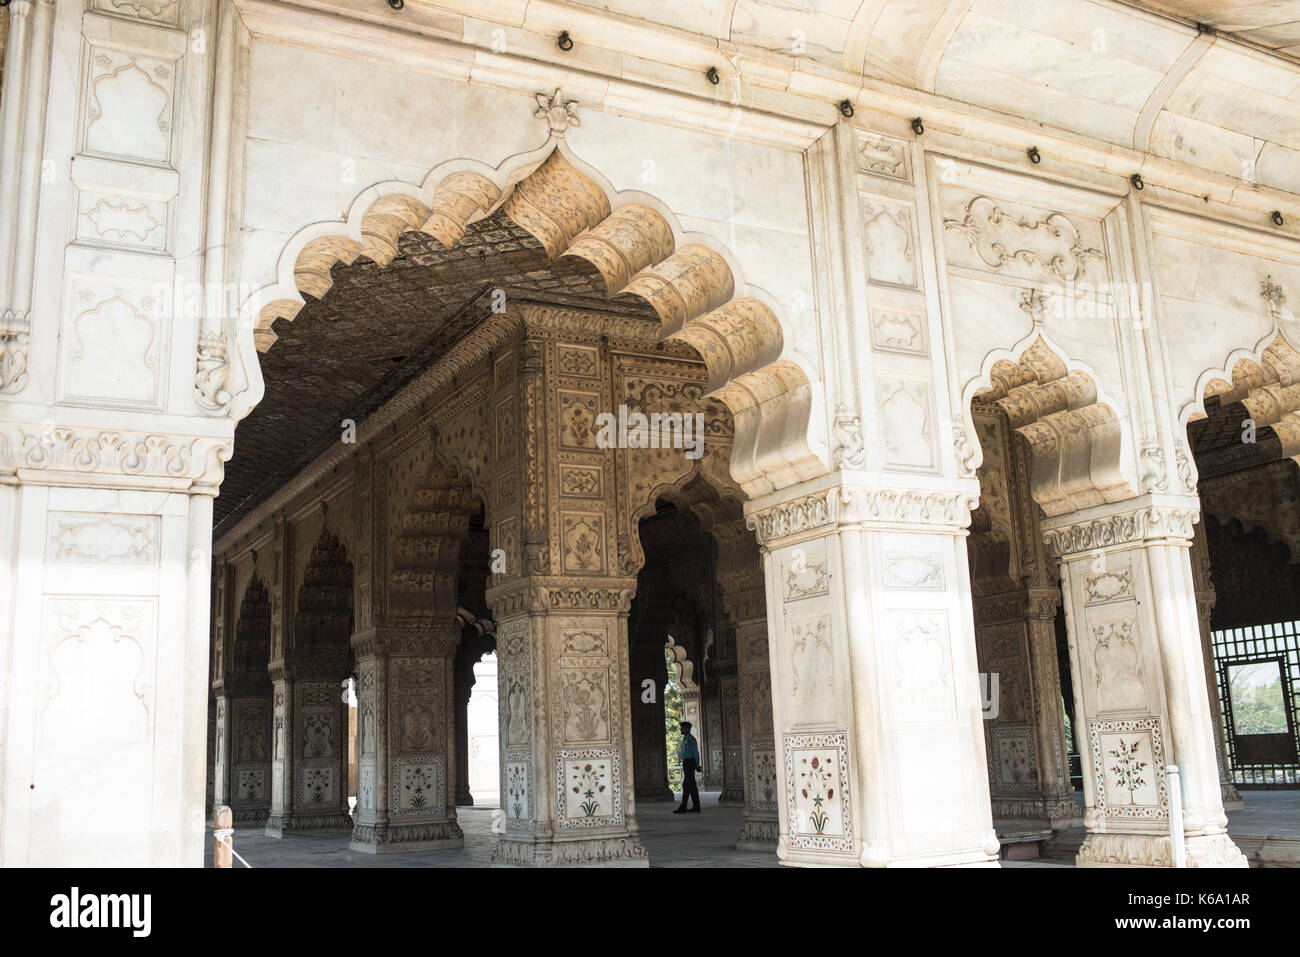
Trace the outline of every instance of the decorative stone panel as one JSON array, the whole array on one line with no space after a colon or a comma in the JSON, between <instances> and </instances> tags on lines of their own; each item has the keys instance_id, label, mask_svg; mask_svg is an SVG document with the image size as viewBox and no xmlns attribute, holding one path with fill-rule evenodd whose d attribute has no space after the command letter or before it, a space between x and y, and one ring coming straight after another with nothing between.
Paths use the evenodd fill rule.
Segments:
<instances>
[{"instance_id":1,"label":"decorative stone panel","mask_svg":"<svg viewBox=\"0 0 1300 957\"><path fill-rule=\"evenodd\" d=\"M788 835L788 845L793 849L840 851L850 853L854 852L854 833L849 792L847 732L837 731L829 733L785 735L784 742Z\"/></svg>"},{"instance_id":2,"label":"decorative stone panel","mask_svg":"<svg viewBox=\"0 0 1300 957\"><path fill-rule=\"evenodd\" d=\"M560 829L582 829L624 826L624 814L619 751L612 748L592 748L588 749L560 749L556 751L557 822Z\"/></svg>"}]
</instances>

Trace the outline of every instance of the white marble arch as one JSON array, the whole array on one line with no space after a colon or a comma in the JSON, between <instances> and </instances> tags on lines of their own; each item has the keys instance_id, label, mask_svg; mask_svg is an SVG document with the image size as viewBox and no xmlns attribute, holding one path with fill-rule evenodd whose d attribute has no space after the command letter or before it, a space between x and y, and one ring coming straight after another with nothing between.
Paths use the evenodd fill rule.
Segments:
<instances>
[{"instance_id":1,"label":"white marble arch","mask_svg":"<svg viewBox=\"0 0 1300 957\"><path fill-rule=\"evenodd\" d=\"M1137 494L1136 467L1131 423L1127 416L1114 414L1123 407L1100 385L1093 368L1072 358L1042 328L1036 328L1010 348L989 350L982 363L980 374L963 383L960 391L961 401L958 420L969 436L976 435L970 409L973 397L994 385L994 368L1000 363L1019 364L1031 350L1043 350L1064 369L1065 374L1053 382L1068 378L1085 379L1093 391L1089 406L1110 413L1106 420L1114 429L1101 443L1091 438L1072 456L1059 455L1060 448L1046 448L1029 435L1032 463L1031 492L1035 500L1050 515L1062 514L1084 506L1071 504L1075 496L1094 492L1104 501L1117 501ZM984 450L975 440L968 466L972 472L982 464ZM1078 411L1080 403L1072 400L1062 411Z\"/></svg>"},{"instance_id":2,"label":"white marble arch","mask_svg":"<svg viewBox=\"0 0 1300 957\"><path fill-rule=\"evenodd\" d=\"M251 292L240 305L236 347L249 374L247 388L233 397L229 413L237 422L259 402L265 390L256 356L276 341L270 325L278 318L292 318L304 304L304 291L319 297L330 287L329 267L365 255L383 264L392 258L399 233L420 228L446 243L454 243L467 224L489 215L509 202L515 189L556 156L601 189L611 213L602 225L633 204L651 209L671 230L671 250L702 246L722 261L726 272L705 308L687 302L684 314L674 315L659 306L665 338L679 338L699 348L710 368L709 394L727 403L737 421L731 474L749 495L763 494L828 472L824 412L826 405L818 370L793 347L794 329L781 304L762 288L746 283L740 263L726 246L707 234L685 231L672 211L652 195L636 190L616 191L606 178L576 155L562 137L554 135L540 148L512 156L493 167L477 160L458 158L437 165L419 185L396 180L373 184L356 195L343 220L306 224L285 243L275 267L276 281ZM540 236L550 255L576 255L591 261L605 274L611 296L621 291L643 295L665 285L677 285L670 267L666 280L654 270L672 258L633 235L633 250L622 249L621 277L613 275L600 255L577 247L592 230L574 230L551 249L546 236Z\"/></svg>"},{"instance_id":3,"label":"white marble arch","mask_svg":"<svg viewBox=\"0 0 1300 957\"><path fill-rule=\"evenodd\" d=\"M1221 365L1204 370L1197 378L1195 397L1183 405L1179 412L1179 424L1184 428L1192 421L1205 418L1205 400L1211 393L1231 391L1214 387L1215 383L1231 386L1235 385L1234 372L1241 361L1251 363L1265 375L1261 385L1296 385L1296 379L1287 380L1289 374L1294 375L1300 355L1300 335L1275 320L1270 331L1251 347L1237 348L1228 353ZM1274 421L1257 421L1257 426L1274 425ZM1280 363L1285 363L1285 368L1276 368Z\"/></svg>"}]
</instances>

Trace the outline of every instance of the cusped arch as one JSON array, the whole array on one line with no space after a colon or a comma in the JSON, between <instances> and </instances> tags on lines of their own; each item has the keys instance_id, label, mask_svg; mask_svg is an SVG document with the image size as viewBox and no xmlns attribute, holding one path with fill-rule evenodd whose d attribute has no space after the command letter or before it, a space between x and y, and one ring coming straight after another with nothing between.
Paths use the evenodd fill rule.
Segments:
<instances>
[{"instance_id":1,"label":"cusped arch","mask_svg":"<svg viewBox=\"0 0 1300 957\"><path fill-rule=\"evenodd\" d=\"M660 483L651 488L648 494L629 511L627 523L620 532L620 573L629 576L636 575L645 564L645 555L638 531L640 521L654 514L657 502L662 499L669 502L683 512L693 514L706 533L722 521L738 519L743 513L744 492L735 482L724 481L696 465L693 469L674 480Z\"/></svg>"},{"instance_id":2,"label":"cusped arch","mask_svg":"<svg viewBox=\"0 0 1300 957\"><path fill-rule=\"evenodd\" d=\"M762 290L745 285L733 256L708 236L684 232L667 206L642 192L615 190L600 174L577 158L562 139L553 139L538 150L512 157L495 168L473 160L456 160L436 167L420 186L392 180L369 187L354 200L344 221L312 224L288 240L278 261L276 282L253 293L240 308L252 325L251 344L263 353L275 342L274 321L294 318L309 296L320 298L330 289L334 264L350 264L363 255L384 266L396 255L398 238L407 231L422 232L450 249L470 224L499 210L538 240L551 260L564 256L580 258L600 273L608 298L635 297L647 303L659 318L663 337L690 343L705 361L709 394L727 404L737 424L732 473L751 498L823 473L826 467L809 442L809 431L815 399L811 377L793 351L790 331L778 304ZM231 411L240 419L260 400L263 389L259 374ZM245 366L257 369L256 355L245 354Z\"/></svg>"},{"instance_id":3,"label":"cusped arch","mask_svg":"<svg viewBox=\"0 0 1300 957\"><path fill-rule=\"evenodd\" d=\"M1276 323L1273 329L1251 349L1238 349L1229 354L1221 367L1207 370L1197 378L1195 397L1180 412L1180 424L1184 425L1207 416L1206 401L1214 396L1221 405L1240 403L1256 429L1271 428L1281 445L1281 457L1300 461L1300 351Z\"/></svg>"},{"instance_id":4,"label":"cusped arch","mask_svg":"<svg viewBox=\"0 0 1300 957\"><path fill-rule=\"evenodd\" d=\"M1101 395L1091 369L1063 358L1042 332L1035 332L1010 350L995 350L985 357L980 376L969 382L963 390L963 415L969 435L975 434L967 413L973 404L996 405L1007 414L1012 428L1026 439L1031 457L1030 494L1049 517L1133 497L1138 493L1123 469L1124 426L1113 405ZM975 448L971 468L979 466L983 452Z\"/></svg>"},{"instance_id":5,"label":"cusped arch","mask_svg":"<svg viewBox=\"0 0 1300 957\"><path fill-rule=\"evenodd\" d=\"M387 579L387 618L390 623L409 627L459 629L457 584L462 546L468 537L470 517L479 511L478 501L472 488L441 456L434 456L437 463L415 486L400 515L400 523L393 541Z\"/></svg>"},{"instance_id":6,"label":"cusped arch","mask_svg":"<svg viewBox=\"0 0 1300 957\"><path fill-rule=\"evenodd\" d=\"M258 677L266 675L270 657L271 605L269 587L255 568L244 589L235 626L234 642L231 651L231 674L237 676Z\"/></svg>"},{"instance_id":7,"label":"cusped arch","mask_svg":"<svg viewBox=\"0 0 1300 957\"><path fill-rule=\"evenodd\" d=\"M700 690L695 678L695 665L690 659L686 648L676 642L675 638L670 634L667 638L664 646L673 672L672 678L683 692L692 692Z\"/></svg>"},{"instance_id":8,"label":"cusped arch","mask_svg":"<svg viewBox=\"0 0 1300 957\"><path fill-rule=\"evenodd\" d=\"M324 522L321 531L311 551L297 597L293 634L294 652L307 653L348 654L353 623L353 567L344 540Z\"/></svg>"}]
</instances>

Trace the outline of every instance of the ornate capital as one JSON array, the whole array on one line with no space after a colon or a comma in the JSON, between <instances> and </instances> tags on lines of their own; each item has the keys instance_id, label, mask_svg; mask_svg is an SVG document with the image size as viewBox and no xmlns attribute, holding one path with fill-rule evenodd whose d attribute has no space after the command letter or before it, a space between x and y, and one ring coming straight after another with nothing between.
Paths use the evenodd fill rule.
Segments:
<instances>
[{"instance_id":1,"label":"ornate capital","mask_svg":"<svg viewBox=\"0 0 1300 957\"><path fill-rule=\"evenodd\" d=\"M928 531L961 532L970 524L970 510L978 504L978 493L971 491L898 489L843 485L830 488L769 506L747 506L747 525L756 531L759 543L769 547L776 541L812 530L840 525L871 526L880 528L921 527Z\"/></svg>"},{"instance_id":2,"label":"ornate capital","mask_svg":"<svg viewBox=\"0 0 1300 957\"><path fill-rule=\"evenodd\" d=\"M131 484L147 488L192 488L196 486L213 495L224 475L224 464L232 455L233 443L230 438L206 436L173 436L136 432L87 429L49 425L38 431L29 431L18 425L0 427L0 473L20 471L113 475L132 478Z\"/></svg>"},{"instance_id":3,"label":"ornate capital","mask_svg":"<svg viewBox=\"0 0 1300 957\"><path fill-rule=\"evenodd\" d=\"M1186 505L1156 504L1146 497L1139 506L1115 513L1084 518L1068 515L1051 519L1044 523L1043 538L1058 558L1111 546L1171 539L1190 544L1193 534L1193 526L1199 517L1199 504L1189 501Z\"/></svg>"},{"instance_id":4,"label":"ornate capital","mask_svg":"<svg viewBox=\"0 0 1300 957\"><path fill-rule=\"evenodd\" d=\"M486 595L494 617L499 622L509 616L525 613L600 611L629 612L636 589L636 579L583 578L576 576L556 578L534 576L517 582L488 589Z\"/></svg>"}]
</instances>

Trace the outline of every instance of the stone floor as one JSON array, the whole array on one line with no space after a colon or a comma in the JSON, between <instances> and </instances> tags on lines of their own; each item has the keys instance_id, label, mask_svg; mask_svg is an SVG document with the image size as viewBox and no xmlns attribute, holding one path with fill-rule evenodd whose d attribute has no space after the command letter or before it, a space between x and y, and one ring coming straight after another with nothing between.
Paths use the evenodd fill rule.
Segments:
<instances>
[{"instance_id":1,"label":"stone floor","mask_svg":"<svg viewBox=\"0 0 1300 957\"><path fill-rule=\"evenodd\" d=\"M458 820L465 836L465 846L461 849L377 855L350 851L348 834L267 838L259 827L237 827L233 847L252 867L490 867L492 849L497 839L491 832L492 808L458 808ZM641 802L636 808L642 842L649 853L652 867L779 867L775 854L736 851L735 838L743 819L742 808L732 805L718 806L718 792L703 792L700 814L673 815L674 802ZM205 850L205 866L211 866L212 844L210 833Z\"/></svg>"},{"instance_id":2,"label":"stone floor","mask_svg":"<svg viewBox=\"0 0 1300 957\"><path fill-rule=\"evenodd\" d=\"M350 851L348 834L296 836L280 840L266 837L260 827L236 828L233 848L254 867L489 867L496 838L491 832L492 808L459 808L458 818L465 836L465 847L451 850L375 855ZM641 837L654 867L778 867L775 854L736 851L734 841L744 815L737 805L718 806L718 792L703 792L701 814L673 815L674 802L642 802L636 807ZM1300 790L1243 792L1244 807L1230 811L1228 830L1254 865L1300 866ZM1069 860L1040 859L1027 861L1002 861L1004 867L1070 867ZM211 836L205 849L205 865L211 866Z\"/></svg>"}]
</instances>

